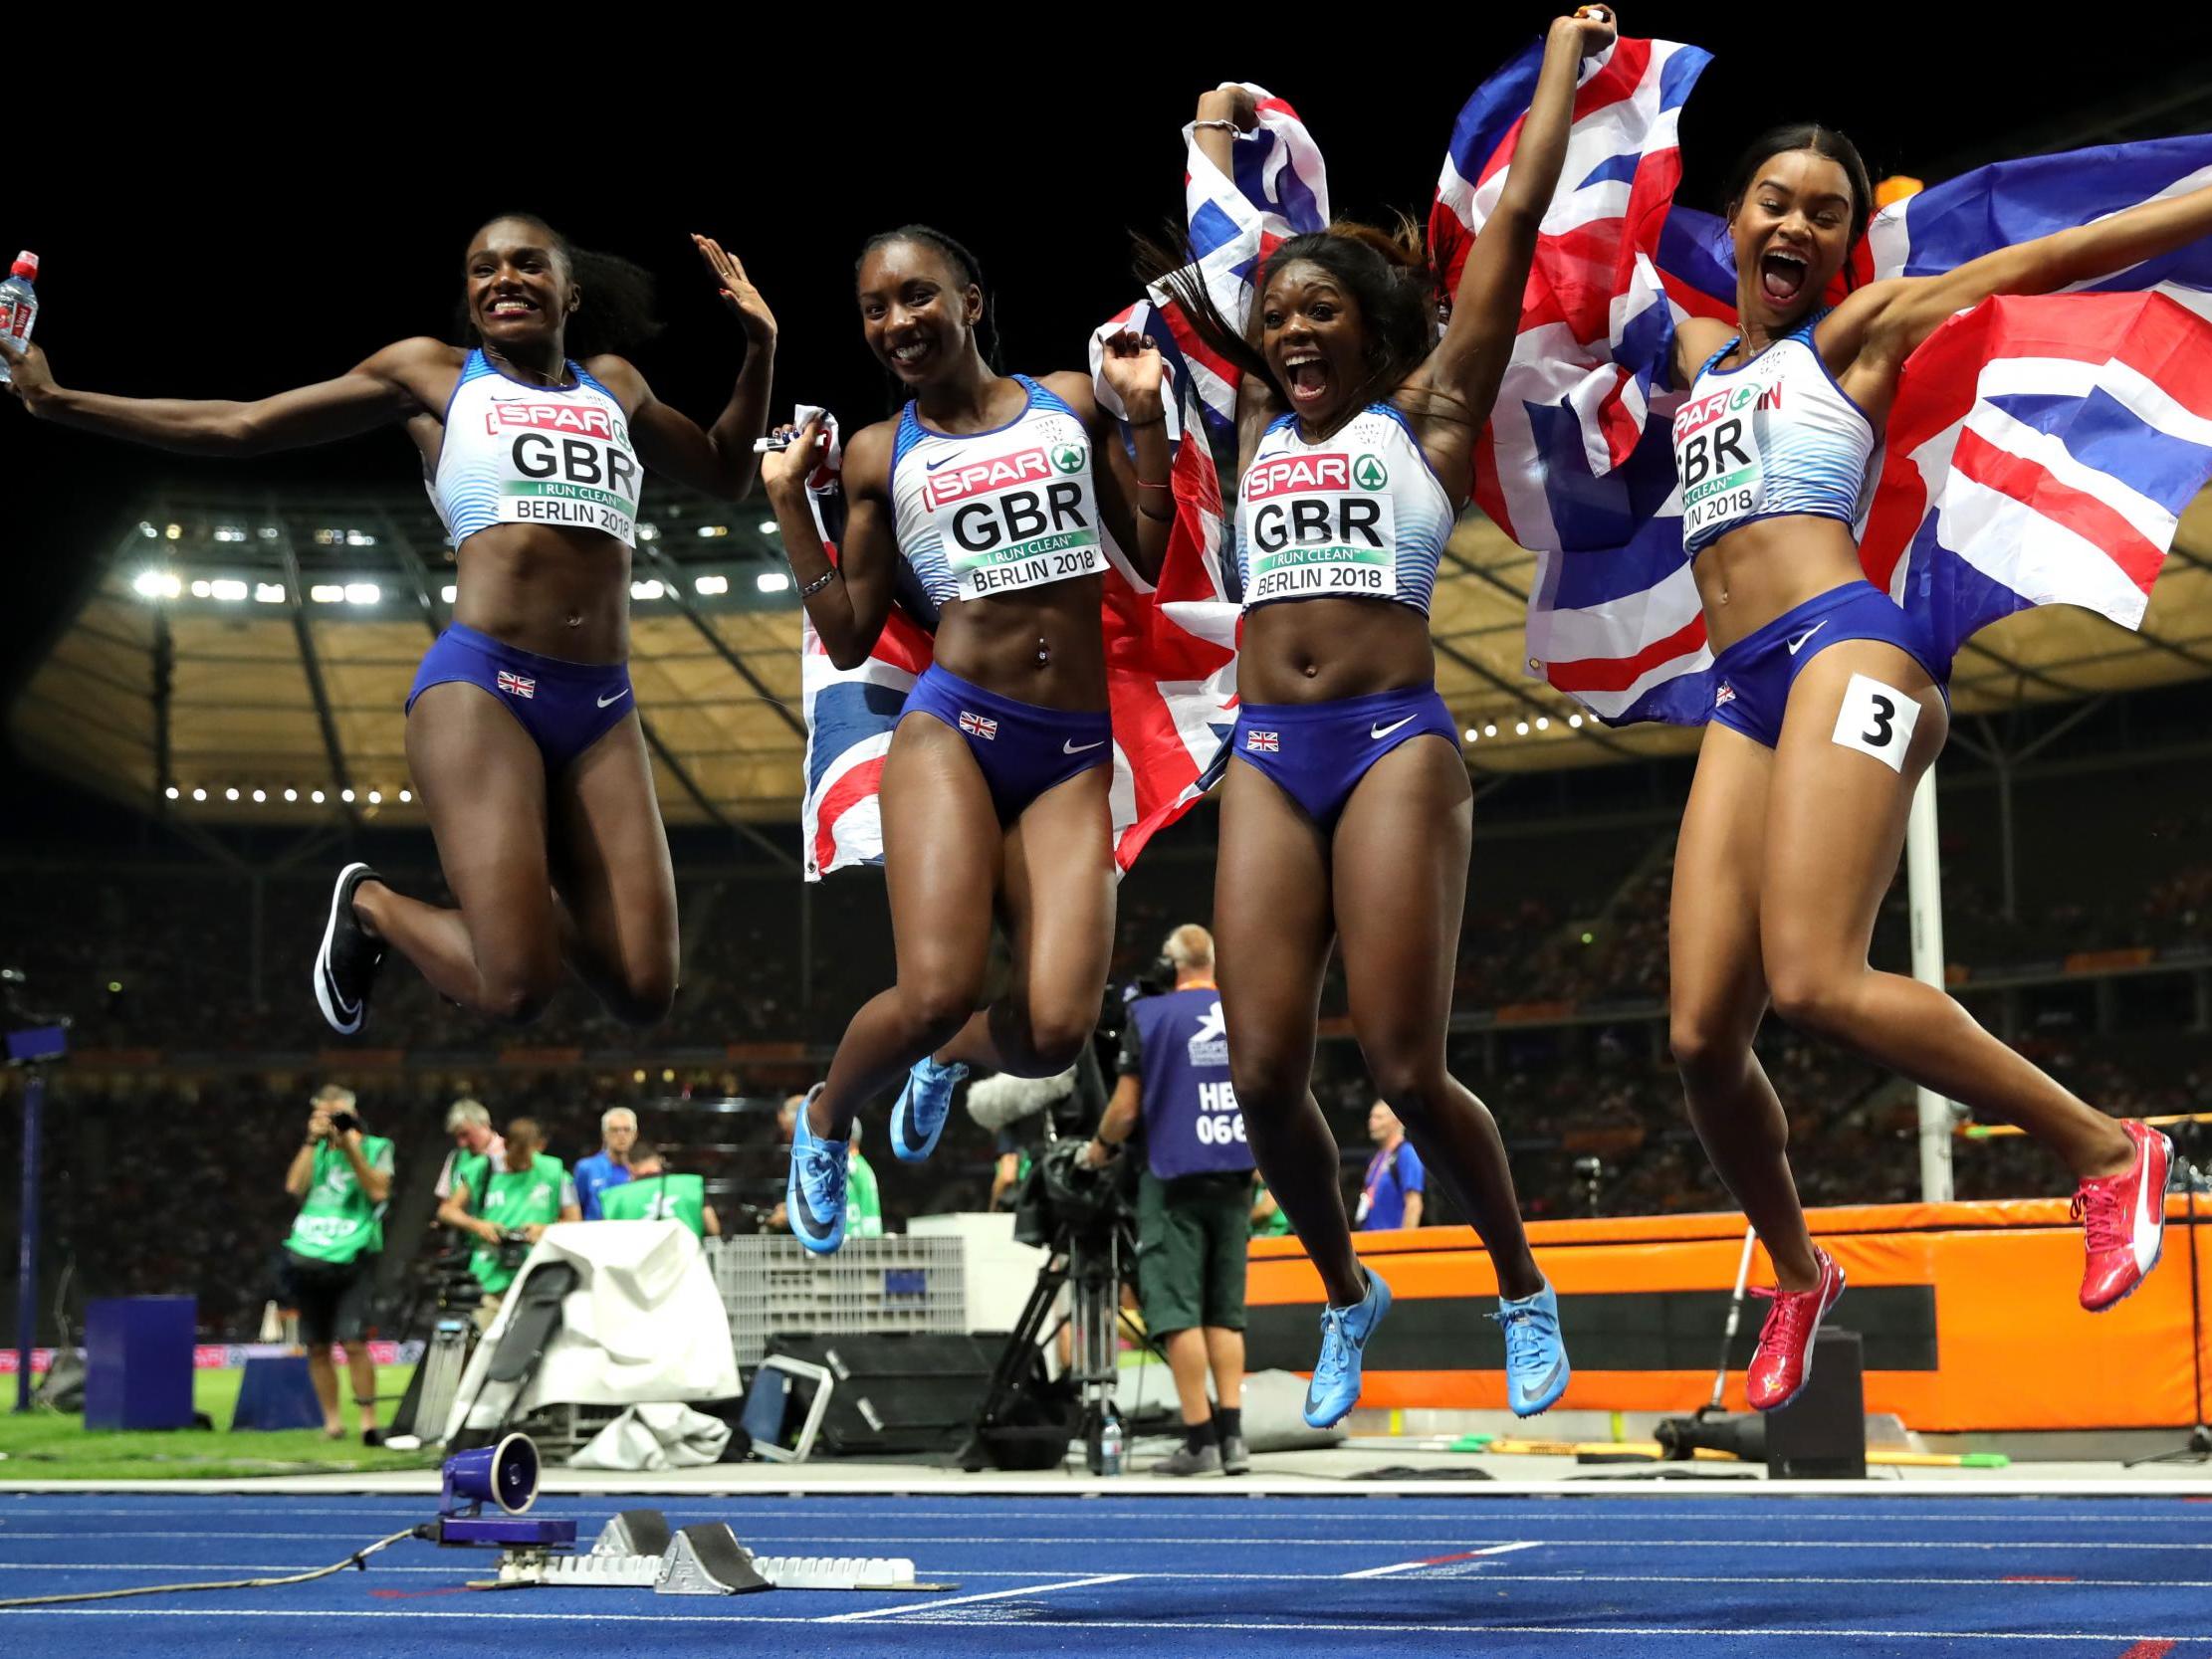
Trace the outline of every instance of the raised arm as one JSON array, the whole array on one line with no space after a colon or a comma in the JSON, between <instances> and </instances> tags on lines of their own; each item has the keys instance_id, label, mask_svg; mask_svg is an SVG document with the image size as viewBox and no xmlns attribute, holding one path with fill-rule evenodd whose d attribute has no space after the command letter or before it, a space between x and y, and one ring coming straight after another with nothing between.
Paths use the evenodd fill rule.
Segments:
<instances>
[{"instance_id":1,"label":"raised arm","mask_svg":"<svg viewBox=\"0 0 2212 1659\"><path fill-rule=\"evenodd\" d=\"M2087 224L1994 251L1938 276L1893 279L1871 285L1850 297L1819 325L1816 337L1824 357L1849 393L1879 419L1886 410L1902 362L1951 315L1994 296L2047 294L2111 275L2212 235L2212 185L2176 197L2147 203Z\"/></svg>"},{"instance_id":2,"label":"raised arm","mask_svg":"<svg viewBox=\"0 0 2212 1659\"><path fill-rule=\"evenodd\" d=\"M1587 6L1551 25L1537 84L1501 192L1465 263L1443 334L1411 388L1435 395L1437 421L1421 423L1426 444L1444 478L1463 478L1476 431L1486 419L1510 359L1539 231L1564 163L1582 58L1613 43L1616 27L1609 7Z\"/></svg>"},{"instance_id":3,"label":"raised arm","mask_svg":"<svg viewBox=\"0 0 2212 1659\"><path fill-rule=\"evenodd\" d=\"M881 422L860 431L845 445L842 471L849 509L838 563L831 565L806 495L806 479L820 462L828 436L819 417L809 421L787 448L767 456L761 475L809 619L835 667L853 669L866 660L889 616L898 554L890 508L892 423Z\"/></svg>"},{"instance_id":4,"label":"raised arm","mask_svg":"<svg viewBox=\"0 0 2212 1659\"><path fill-rule=\"evenodd\" d=\"M711 238L694 236L695 243L746 337L746 354L729 402L711 427L703 429L688 416L655 398L641 373L620 358L601 359L588 367L621 395L630 410L631 434L642 462L650 471L729 501L741 500L752 491L760 462L753 446L766 430L776 337L774 316L737 259Z\"/></svg>"},{"instance_id":5,"label":"raised arm","mask_svg":"<svg viewBox=\"0 0 2212 1659\"><path fill-rule=\"evenodd\" d=\"M401 341L382 349L340 377L254 401L129 398L65 388L54 380L44 351L35 344L23 349L0 343L13 377L9 388L33 416L53 423L184 454L248 457L335 441L399 422L431 405L429 390L442 369L451 372L454 348L427 337Z\"/></svg>"},{"instance_id":6,"label":"raised arm","mask_svg":"<svg viewBox=\"0 0 2212 1659\"><path fill-rule=\"evenodd\" d=\"M1123 328L1104 342L1101 372L1122 402L1134 455L1122 443L1120 427L1112 413L1098 403L1090 377L1073 371L1048 377L1046 384L1073 407L1086 424L1094 455L1093 478L1102 518L1145 582L1155 582L1163 565L1176 514L1171 479L1174 452L1167 436L1164 370L1156 345L1147 335Z\"/></svg>"}]
</instances>

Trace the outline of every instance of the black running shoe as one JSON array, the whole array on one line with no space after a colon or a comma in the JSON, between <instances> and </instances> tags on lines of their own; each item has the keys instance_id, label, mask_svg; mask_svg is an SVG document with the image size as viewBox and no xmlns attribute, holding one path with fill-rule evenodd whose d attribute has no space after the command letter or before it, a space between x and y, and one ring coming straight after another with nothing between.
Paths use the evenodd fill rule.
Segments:
<instances>
[{"instance_id":1,"label":"black running shoe","mask_svg":"<svg viewBox=\"0 0 2212 1659\"><path fill-rule=\"evenodd\" d=\"M314 970L314 986L318 1005L331 1027L341 1036L357 1034L364 1023L369 994L386 947L365 933L352 910L353 895L364 880L378 879L367 865L355 861L342 869L333 888L329 918Z\"/></svg>"}]
</instances>

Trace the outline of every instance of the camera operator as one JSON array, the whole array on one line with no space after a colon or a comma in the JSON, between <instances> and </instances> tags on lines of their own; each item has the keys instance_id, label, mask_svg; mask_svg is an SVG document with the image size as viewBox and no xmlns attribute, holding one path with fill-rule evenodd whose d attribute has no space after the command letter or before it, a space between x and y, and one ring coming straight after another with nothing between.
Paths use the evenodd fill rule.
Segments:
<instances>
[{"instance_id":1,"label":"camera operator","mask_svg":"<svg viewBox=\"0 0 2212 1659\"><path fill-rule=\"evenodd\" d=\"M705 1198L705 1183L701 1175L670 1172L661 1149L648 1147L632 1156L626 1181L602 1192L600 1220L679 1220L698 1237L721 1237L720 1219Z\"/></svg>"},{"instance_id":2,"label":"camera operator","mask_svg":"<svg viewBox=\"0 0 2212 1659\"><path fill-rule=\"evenodd\" d=\"M541 1150L544 1141L537 1122L519 1117L508 1125L501 1158L484 1156L463 1159L453 1176L452 1191L438 1211L439 1220L477 1239L469 1270L487 1294L476 1316L481 1329L489 1329L505 1293L549 1223L582 1219L573 1184L561 1162Z\"/></svg>"},{"instance_id":3,"label":"camera operator","mask_svg":"<svg viewBox=\"0 0 2212 1659\"><path fill-rule=\"evenodd\" d=\"M1247 1247L1251 1221L1254 1162L1230 1084L1227 1047L1210 933L1194 924L1171 933L1163 951L1175 971L1174 990L1131 1002L1122 1038L1118 1087L1085 1156L1096 1167L1142 1127L1146 1167L1139 1187L1138 1271L1147 1328L1168 1353L1181 1408L1186 1445L1152 1467L1157 1475L1241 1474L1250 1467L1241 1432ZM1210 1368L1219 1408L1210 1408L1205 1383Z\"/></svg>"},{"instance_id":4,"label":"camera operator","mask_svg":"<svg viewBox=\"0 0 2212 1659\"><path fill-rule=\"evenodd\" d=\"M639 1130L635 1112L627 1107L613 1107L601 1115L602 1150L577 1161L572 1174L584 1220L603 1219L601 1193L633 1177L632 1150Z\"/></svg>"},{"instance_id":5,"label":"camera operator","mask_svg":"<svg viewBox=\"0 0 2212 1659\"><path fill-rule=\"evenodd\" d=\"M1368 1163L1354 1224L1360 1230L1414 1229L1421 1225L1425 1204L1425 1169L1419 1153L1407 1139L1402 1123L1388 1104L1379 1100L1371 1107L1368 1124L1369 1137L1379 1147Z\"/></svg>"},{"instance_id":6,"label":"camera operator","mask_svg":"<svg viewBox=\"0 0 2212 1659\"><path fill-rule=\"evenodd\" d=\"M364 1446L382 1444L376 1420L376 1378L366 1340L365 1317L382 1245L382 1216L394 1173L393 1144L388 1139L364 1135L351 1090L328 1084L314 1094L305 1138L286 1174L286 1190L302 1204L286 1242L287 1268L315 1391L324 1413L326 1438L342 1438L333 1346L343 1344Z\"/></svg>"}]
</instances>

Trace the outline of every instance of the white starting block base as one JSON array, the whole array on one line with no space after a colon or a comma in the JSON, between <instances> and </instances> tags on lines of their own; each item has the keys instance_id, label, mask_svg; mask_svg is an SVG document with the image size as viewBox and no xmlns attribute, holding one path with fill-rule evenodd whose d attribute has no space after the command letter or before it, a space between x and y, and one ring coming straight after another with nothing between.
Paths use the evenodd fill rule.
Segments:
<instances>
[{"instance_id":1,"label":"white starting block base","mask_svg":"<svg viewBox=\"0 0 2212 1659\"><path fill-rule=\"evenodd\" d=\"M813 1590L916 1590L915 1562L901 1557L757 1556L747 1550L728 1527L718 1523L673 1534L658 1511L629 1511L608 1522L589 1555L561 1555L539 1551L511 1551L502 1555L497 1581L500 1586L613 1587L650 1588L661 1594L727 1594L766 1587ZM667 1542L660 1554L640 1552L663 1539Z\"/></svg>"}]
</instances>

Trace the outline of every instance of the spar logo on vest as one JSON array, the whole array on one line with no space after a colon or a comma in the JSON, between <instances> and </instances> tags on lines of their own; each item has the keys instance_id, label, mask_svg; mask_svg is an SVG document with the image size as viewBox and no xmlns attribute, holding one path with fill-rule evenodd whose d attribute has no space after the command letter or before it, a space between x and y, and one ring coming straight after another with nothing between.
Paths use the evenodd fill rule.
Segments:
<instances>
[{"instance_id":1,"label":"spar logo on vest","mask_svg":"<svg viewBox=\"0 0 2212 1659\"><path fill-rule=\"evenodd\" d=\"M956 459L926 469L921 498L935 524L964 599L1032 586L1104 569L1090 485L1088 448L1082 443L1062 439L968 460Z\"/></svg>"},{"instance_id":2,"label":"spar logo on vest","mask_svg":"<svg viewBox=\"0 0 2212 1659\"><path fill-rule=\"evenodd\" d=\"M1225 1036L1225 1023L1220 1002L1217 999L1203 1017L1197 1030L1188 1040L1186 1047L1189 1063L1194 1067L1217 1068L1227 1065L1227 1046Z\"/></svg>"},{"instance_id":3,"label":"spar logo on vest","mask_svg":"<svg viewBox=\"0 0 2212 1659\"><path fill-rule=\"evenodd\" d=\"M1345 452L1282 455L1256 462L1246 477L1243 495L1246 539L1252 571L1247 604L1286 597L1339 596L1395 597L1395 518L1388 467L1375 452Z\"/></svg>"},{"instance_id":4,"label":"spar logo on vest","mask_svg":"<svg viewBox=\"0 0 2212 1659\"><path fill-rule=\"evenodd\" d=\"M602 529L630 540L640 479L625 423L617 412L596 402L492 396L484 408L486 431L496 442L506 445L513 476L505 485L506 518Z\"/></svg>"}]
</instances>

